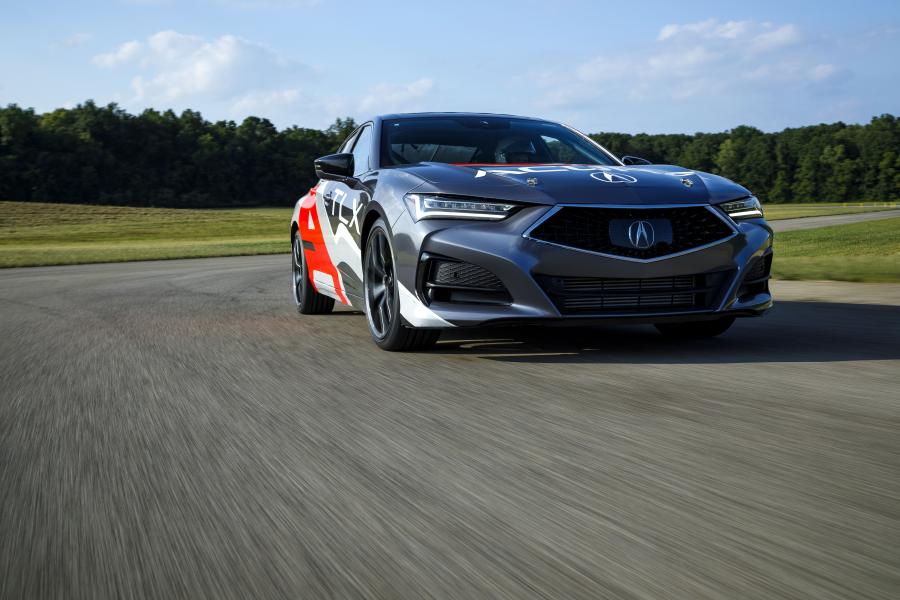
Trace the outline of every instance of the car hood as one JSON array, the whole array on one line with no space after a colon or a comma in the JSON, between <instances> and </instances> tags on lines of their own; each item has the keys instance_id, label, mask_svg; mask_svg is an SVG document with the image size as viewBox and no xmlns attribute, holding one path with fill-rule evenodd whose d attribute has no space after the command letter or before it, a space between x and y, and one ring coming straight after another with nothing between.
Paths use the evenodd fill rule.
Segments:
<instances>
[{"instance_id":1,"label":"car hood","mask_svg":"<svg viewBox=\"0 0 900 600\"><path fill-rule=\"evenodd\" d=\"M670 165L632 166L628 167L581 165L458 165L442 163L421 163L407 166L402 169L425 182L414 190L418 193L436 193L545 204L607 204L630 205L655 204L689 204L718 203L751 195L747 189L723 177Z\"/></svg>"}]
</instances>

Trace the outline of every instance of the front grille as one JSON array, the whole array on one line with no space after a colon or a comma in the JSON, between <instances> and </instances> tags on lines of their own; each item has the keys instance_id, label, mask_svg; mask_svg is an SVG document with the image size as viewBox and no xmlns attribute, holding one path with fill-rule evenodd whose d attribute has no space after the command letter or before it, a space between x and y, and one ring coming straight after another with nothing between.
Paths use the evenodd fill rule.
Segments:
<instances>
[{"instance_id":1,"label":"front grille","mask_svg":"<svg viewBox=\"0 0 900 600\"><path fill-rule=\"evenodd\" d=\"M636 279L581 277L560 277L537 275L536 279L562 314L626 312L657 312L669 310L685 311L705 309L712 307L727 276L727 272L656 278Z\"/></svg>"},{"instance_id":2,"label":"front grille","mask_svg":"<svg viewBox=\"0 0 900 600\"><path fill-rule=\"evenodd\" d=\"M433 302L479 304L508 304L512 301L509 293L501 281L491 272L474 264L453 260L426 256L421 269L423 280L420 290L429 303Z\"/></svg>"},{"instance_id":3,"label":"front grille","mask_svg":"<svg viewBox=\"0 0 900 600\"><path fill-rule=\"evenodd\" d=\"M616 208L567 206L560 209L530 232L532 238L588 251L643 260L656 258L693 249L726 239L734 233L731 227L704 206L692 206L668 208ZM637 221L653 221L671 224L671 240L660 240L646 248L636 248L626 242L614 243L610 227ZM617 237L622 239L624 232Z\"/></svg>"}]
</instances>

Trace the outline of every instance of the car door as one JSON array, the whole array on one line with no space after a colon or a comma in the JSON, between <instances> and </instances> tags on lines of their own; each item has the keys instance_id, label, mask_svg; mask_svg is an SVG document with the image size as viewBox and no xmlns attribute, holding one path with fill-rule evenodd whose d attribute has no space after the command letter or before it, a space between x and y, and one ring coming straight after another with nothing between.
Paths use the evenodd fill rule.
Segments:
<instances>
[{"instance_id":1,"label":"car door","mask_svg":"<svg viewBox=\"0 0 900 600\"><path fill-rule=\"evenodd\" d=\"M365 175L373 169L372 162L374 138L374 132L372 123L366 123L351 140L350 149L343 148L343 152L351 152L354 157L354 181L349 183L334 181L323 181L320 185L322 195L324 212L332 234L333 248L329 248L333 262L340 274L343 287L346 295L362 300L362 252L360 246L362 223L365 207L371 197L369 188L362 182Z\"/></svg>"}]
</instances>

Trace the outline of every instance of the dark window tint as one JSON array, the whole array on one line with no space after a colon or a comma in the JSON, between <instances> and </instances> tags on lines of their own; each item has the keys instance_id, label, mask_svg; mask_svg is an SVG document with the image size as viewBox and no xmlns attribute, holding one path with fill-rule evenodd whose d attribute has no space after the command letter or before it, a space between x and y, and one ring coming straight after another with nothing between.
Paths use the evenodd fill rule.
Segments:
<instances>
[{"instance_id":1,"label":"dark window tint","mask_svg":"<svg viewBox=\"0 0 900 600\"><path fill-rule=\"evenodd\" d=\"M542 139L546 146L552 158L552 162L561 163L579 164L589 162L591 157L578 146L556 137L552 135L541 135Z\"/></svg>"},{"instance_id":2,"label":"dark window tint","mask_svg":"<svg viewBox=\"0 0 900 600\"><path fill-rule=\"evenodd\" d=\"M536 164L559 163L614 165L619 163L600 148L574 131L555 123L502 117L424 117L390 120L383 122L381 160L383 166L409 164L423 162L497 164Z\"/></svg>"}]
</instances>

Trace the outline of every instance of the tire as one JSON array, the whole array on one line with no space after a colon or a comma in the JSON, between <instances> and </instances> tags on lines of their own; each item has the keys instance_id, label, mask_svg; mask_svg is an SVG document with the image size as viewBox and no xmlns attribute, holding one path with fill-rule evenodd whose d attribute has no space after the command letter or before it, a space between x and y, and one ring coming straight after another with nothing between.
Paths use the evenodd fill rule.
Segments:
<instances>
[{"instance_id":1,"label":"tire","mask_svg":"<svg viewBox=\"0 0 900 600\"><path fill-rule=\"evenodd\" d=\"M299 233L295 231L292 242L292 281L293 295L298 312L305 315L330 313L334 306L335 300L317 292L310 281L308 267Z\"/></svg>"},{"instance_id":2,"label":"tire","mask_svg":"<svg viewBox=\"0 0 900 600\"><path fill-rule=\"evenodd\" d=\"M365 302L367 322L374 341L379 348L390 351L406 351L423 350L433 347L440 335L440 330L416 328L404 324L400 315L399 286L395 276L395 264L391 236L384 221L380 219L373 224L366 242L363 264Z\"/></svg>"},{"instance_id":3,"label":"tire","mask_svg":"<svg viewBox=\"0 0 900 600\"><path fill-rule=\"evenodd\" d=\"M735 321L735 317L723 317L718 319L709 321L699 321L675 323L659 323L654 325L663 336L679 339L702 339L715 337L727 331Z\"/></svg>"}]
</instances>

